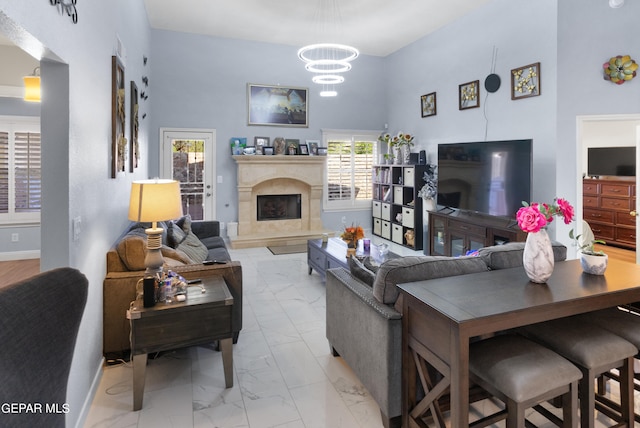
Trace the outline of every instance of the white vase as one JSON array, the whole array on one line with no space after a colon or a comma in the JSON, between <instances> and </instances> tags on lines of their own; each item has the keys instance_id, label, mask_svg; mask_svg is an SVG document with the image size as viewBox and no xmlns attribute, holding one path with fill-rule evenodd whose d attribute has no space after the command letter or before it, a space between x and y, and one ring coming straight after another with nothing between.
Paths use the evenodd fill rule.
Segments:
<instances>
[{"instance_id":1,"label":"white vase","mask_svg":"<svg viewBox=\"0 0 640 428\"><path fill-rule=\"evenodd\" d=\"M393 150L394 160L393 164L398 164L398 165L402 164L402 152L400 147L398 146L394 146Z\"/></svg>"},{"instance_id":2,"label":"white vase","mask_svg":"<svg viewBox=\"0 0 640 428\"><path fill-rule=\"evenodd\" d=\"M537 283L545 283L553 273L554 265L554 257L551 242L546 231L543 229L538 232L528 234L525 243L523 255L523 264L525 271L532 282Z\"/></svg>"},{"instance_id":3,"label":"white vase","mask_svg":"<svg viewBox=\"0 0 640 428\"><path fill-rule=\"evenodd\" d=\"M582 268L585 273L596 275L604 275L606 269L608 264L608 255L596 255L586 254L580 253L580 260Z\"/></svg>"},{"instance_id":4,"label":"white vase","mask_svg":"<svg viewBox=\"0 0 640 428\"><path fill-rule=\"evenodd\" d=\"M402 148L403 164L408 165L410 164L410 160L411 148L409 145L403 145Z\"/></svg>"}]
</instances>

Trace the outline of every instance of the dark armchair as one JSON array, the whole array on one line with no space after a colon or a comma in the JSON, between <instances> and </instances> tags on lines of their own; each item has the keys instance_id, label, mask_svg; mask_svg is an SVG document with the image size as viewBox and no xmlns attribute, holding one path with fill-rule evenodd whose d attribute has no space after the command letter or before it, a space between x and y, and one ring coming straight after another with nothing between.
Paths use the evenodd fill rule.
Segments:
<instances>
[{"instance_id":1,"label":"dark armchair","mask_svg":"<svg viewBox=\"0 0 640 428\"><path fill-rule=\"evenodd\" d=\"M0 289L0 341L2 348L0 355L0 402L5 406L31 405L33 411L4 409L0 417L0 425L10 427L65 427L65 417L67 384L78 331L86 302L89 283L83 274L73 268L58 268L43 273Z\"/></svg>"}]
</instances>

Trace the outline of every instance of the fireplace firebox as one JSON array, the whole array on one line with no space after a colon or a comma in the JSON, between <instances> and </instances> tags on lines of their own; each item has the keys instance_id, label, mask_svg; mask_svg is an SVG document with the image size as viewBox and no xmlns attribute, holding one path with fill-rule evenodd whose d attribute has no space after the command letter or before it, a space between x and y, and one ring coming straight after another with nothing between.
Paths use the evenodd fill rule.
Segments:
<instances>
[{"instance_id":1,"label":"fireplace firebox","mask_svg":"<svg viewBox=\"0 0 640 428\"><path fill-rule=\"evenodd\" d=\"M292 219L301 219L301 194L287 194L283 195L257 195L257 221L289 220Z\"/></svg>"}]
</instances>

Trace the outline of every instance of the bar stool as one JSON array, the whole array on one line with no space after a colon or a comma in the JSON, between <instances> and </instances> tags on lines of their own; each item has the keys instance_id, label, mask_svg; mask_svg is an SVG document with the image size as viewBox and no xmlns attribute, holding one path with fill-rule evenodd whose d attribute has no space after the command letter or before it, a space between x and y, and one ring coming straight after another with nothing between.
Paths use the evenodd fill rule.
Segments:
<instances>
[{"instance_id":1,"label":"bar stool","mask_svg":"<svg viewBox=\"0 0 640 428\"><path fill-rule=\"evenodd\" d=\"M631 343L640 350L640 315L630 312L638 308L619 309L618 307L614 307L581 315L579 317L588 323L594 324L608 331L621 337ZM599 378L598 390L599 393L596 397L596 401L601 403L604 407L600 407L599 410L608 415L611 410L621 412L620 404L604 397L605 385L605 377L619 381L620 377L611 373L607 373ZM634 418L636 422L640 422L640 415L634 413ZM634 381L634 389L640 390ZM636 354L635 358L638 359L640 355ZM638 379L638 375L634 375L634 378Z\"/></svg>"},{"instance_id":2,"label":"bar stool","mask_svg":"<svg viewBox=\"0 0 640 428\"><path fill-rule=\"evenodd\" d=\"M574 428L577 420L578 382L582 377L581 371L564 358L543 346L518 335L508 334L493 337L470 344L469 359L470 379L491 394L505 403L506 409L470 424L471 427L484 427L507 417L507 428L525 428L525 410L553 398L561 396L563 404L563 417L562 426ZM552 422L558 423L557 419Z\"/></svg>"},{"instance_id":3,"label":"bar stool","mask_svg":"<svg viewBox=\"0 0 640 428\"><path fill-rule=\"evenodd\" d=\"M523 327L518 331L526 336L540 343L571 361L581 370L583 376L580 382L579 394L580 404L580 421L583 428L594 428L595 396L595 379L603 373L615 368L620 370L620 377L621 413L618 422L624 422L629 427L633 427L633 358L638 352L637 348L626 340L614 334L591 323L586 323L581 317L569 317Z\"/></svg>"}]
</instances>

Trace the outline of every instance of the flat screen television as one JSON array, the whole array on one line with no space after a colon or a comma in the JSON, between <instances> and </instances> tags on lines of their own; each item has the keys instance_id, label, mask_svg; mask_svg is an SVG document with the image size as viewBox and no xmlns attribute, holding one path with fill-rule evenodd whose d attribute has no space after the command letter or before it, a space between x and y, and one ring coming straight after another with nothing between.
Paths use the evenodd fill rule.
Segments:
<instances>
[{"instance_id":1,"label":"flat screen television","mask_svg":"<svg viewBox=\"0 0 640 428\"><path fill-rule=\"evenodd\" d=\"M438 144L438 189L437 204L444 207L504 217L514 218L517 211L522 205L522 201L530 201L532 180L532 139L515 140Z\"/></svg>"},{"instance_id":2,"label":"flat screen television","mask_svg":"<svg viewBox=\"0 0 640 428\"><path fill-rule=\"evenodd\" d=\"M636 176L636 146L626 146L624 147L592 147L588 148L588 163L587 174L590 176Z\"/></svg>"}]
</instances>

